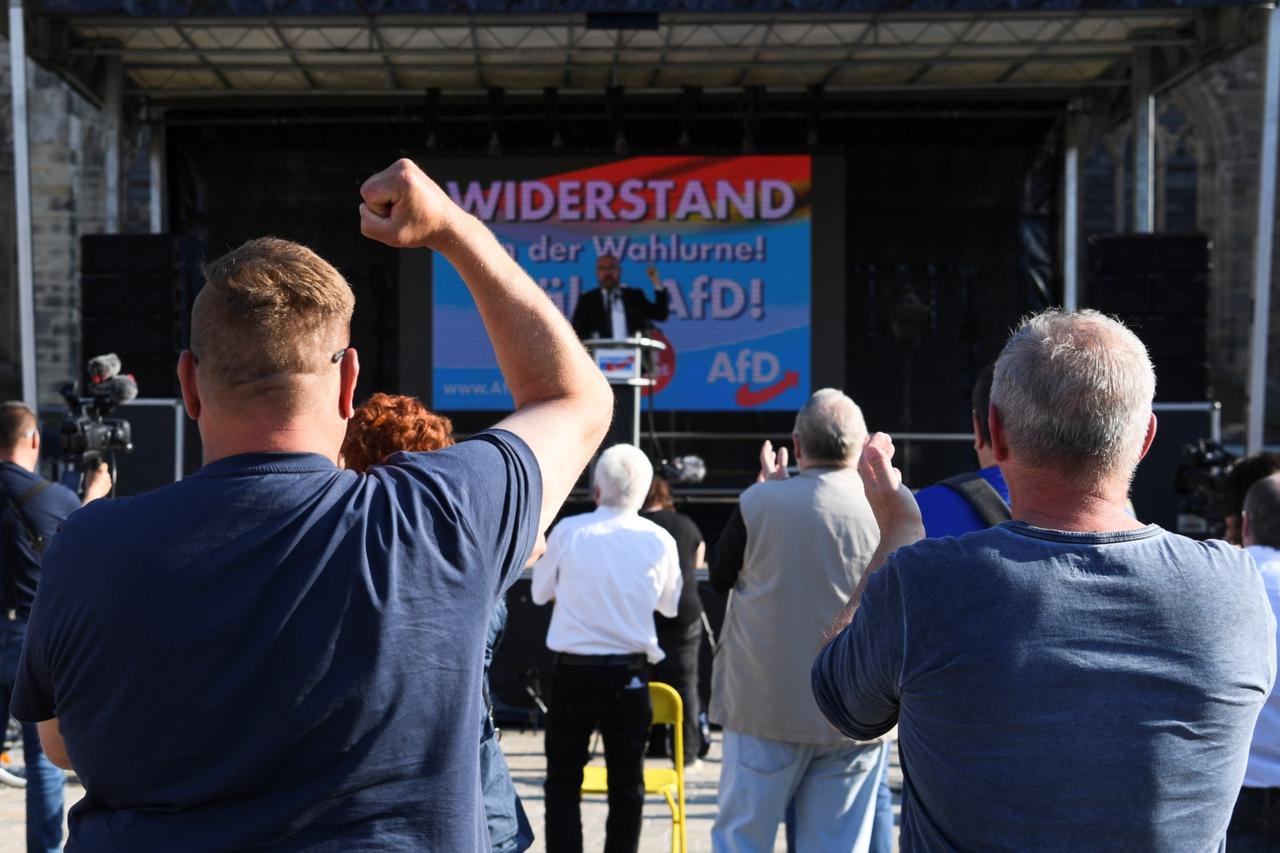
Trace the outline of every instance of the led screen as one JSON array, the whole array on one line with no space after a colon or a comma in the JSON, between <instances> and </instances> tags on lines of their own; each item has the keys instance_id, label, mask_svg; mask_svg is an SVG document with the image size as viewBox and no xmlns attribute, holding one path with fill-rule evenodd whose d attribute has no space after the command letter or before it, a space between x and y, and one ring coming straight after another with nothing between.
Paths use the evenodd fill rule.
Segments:
<instances>
[{"instance_id":1,"label":"led screen","mask_svg":"<svg viewBox=\"0 0 1280 853\"><path fill-rule=\"evenodd\" d=\"M570 318L582 294L598 287L595 261L604 253L619 258L623 285L641 291L653 302L657 286L668 294L669 318L657 324L656 336L670 346L653 365L657 382L653 404L657 409L711 411L796 410L810 393L810 160L809 156L633 157L572 169L531 161L527 169L507 161L501 167L502 178L437 179L454 200L489 225L506 248ZM434 407L444 410L505 410L513 407L472 299L458 274L441 255L433 257L432 371Z\"/></svg>"}]
</instances>

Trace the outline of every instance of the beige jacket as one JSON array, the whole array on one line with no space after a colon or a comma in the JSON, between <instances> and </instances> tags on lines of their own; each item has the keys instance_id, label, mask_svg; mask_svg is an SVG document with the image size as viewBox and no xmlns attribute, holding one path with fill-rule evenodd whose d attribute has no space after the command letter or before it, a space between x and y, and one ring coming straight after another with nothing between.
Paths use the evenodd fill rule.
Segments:
<instances>
[{"instance_id":1,"label":"beige jacket","mask_svg":"<svg viewBox=\"0 0 1280 853\"><path fill-rule=\"evenodd\" d=\"M748 489L739 502L748 535L742 569L730 597L713 666L710 719L731 730L762 738L796 743L831 744L844 740L818 711L810 685L810 669L833 618L849 599L878 543L879 533L856 468L810 468L787 480L763 482Z\"/></svg>"}]
</instances>

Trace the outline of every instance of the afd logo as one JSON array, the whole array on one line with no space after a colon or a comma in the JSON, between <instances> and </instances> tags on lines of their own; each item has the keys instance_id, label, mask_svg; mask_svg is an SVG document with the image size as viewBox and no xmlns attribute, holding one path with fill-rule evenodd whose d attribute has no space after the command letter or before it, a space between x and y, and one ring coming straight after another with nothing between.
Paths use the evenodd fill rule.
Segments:
<instances>
[{"instance_id":1,"label":"afd logo","mask_svg":"<svg viewBox=\"0 0 1280 853\"><path fill-rule=\"evenodd\" d=\"M619 373L629 373L635 370L636 361L634 356L612 356L602 355L599 359L599 367L604 374Z\"/></svg>"},{"instance_id":2,"label":"afd logo","mask_svg":"<svg viewBox=\"0 0 1280 853\"><path fill-rule=\"evenodd\" d=\"M733 355L723 350L716 353L707 377L707 383L725 381L739 385L734 400L740 406L749 408L768 402L799 383L799 374L795 371L784 371L777 356L770 352L743 348Z\"/></svg>"}]
</instances>

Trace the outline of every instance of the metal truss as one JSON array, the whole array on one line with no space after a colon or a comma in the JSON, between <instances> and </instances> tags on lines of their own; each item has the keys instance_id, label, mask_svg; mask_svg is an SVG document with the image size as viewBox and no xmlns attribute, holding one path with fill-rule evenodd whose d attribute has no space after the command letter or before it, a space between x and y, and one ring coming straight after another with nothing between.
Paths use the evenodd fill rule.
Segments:
<instances>
[{"instance_id":1,"label":"metal truss","mask_svg":"<svg viewBox=\"0 0 1280 853\"><path fill-rule=\"evenodd\" d=\"M1192 61L1216 48L1218 30L1204 22L1249 10L1168 8L1153 10L898 13L894 14L663 14L652 29L598 29L587 26L587 16L566 14L220 18L103 16L61 16L50 20L60 36L45 54L56 68L73 69L119 59L131 93L159 101L247 95L379 95L420 97L423 90L594 91L619 85L629 90L724 89L748 87L795 90L817 85L833 91L1063 90L1127 85L1127 69L1136 49L1164 51L1176 65Z\"/></svg>"}]
</instances>

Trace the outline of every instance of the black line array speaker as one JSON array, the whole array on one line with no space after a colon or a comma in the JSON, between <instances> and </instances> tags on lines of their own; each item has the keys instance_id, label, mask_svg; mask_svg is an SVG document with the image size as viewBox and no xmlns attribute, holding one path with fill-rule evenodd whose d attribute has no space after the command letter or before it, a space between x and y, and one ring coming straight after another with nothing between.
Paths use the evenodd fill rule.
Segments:
<instances>
[{"instance_id":1,"label":"black line array speaker","mask_svg":"<svg viewBox=\"0 0 1280 853\"><path fill-rule=\"evenodd\" d=\"M112 351L120 355L125 371L136 376L141 397L179 397L175 369L177 356L188 343L190 306L202 282L200 271L201 250L195 241L173 235L86 235L81 238L82 344L85 358Z\"/></svg>"},{"instance_id":2,"label":"black line array speaker","mask_svg":"<svg viewBox=\"0 0 1280 853\"><path fill-rule=\"evenodd\" d=\"M1120 317L1146 343L1157 372L1157 400L1165 402L1207 401L1212 395L1209 373L1208 310L1208 289L1211 266L1211 242L1204 234L1125 234L1092 236L1089 240L1090 278L1084 301L1090 307Z\"/></svg>"}]
</instances>

